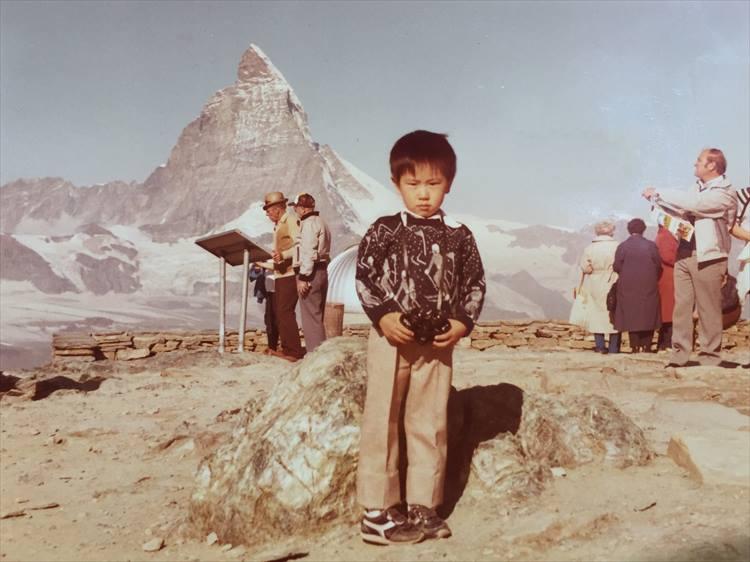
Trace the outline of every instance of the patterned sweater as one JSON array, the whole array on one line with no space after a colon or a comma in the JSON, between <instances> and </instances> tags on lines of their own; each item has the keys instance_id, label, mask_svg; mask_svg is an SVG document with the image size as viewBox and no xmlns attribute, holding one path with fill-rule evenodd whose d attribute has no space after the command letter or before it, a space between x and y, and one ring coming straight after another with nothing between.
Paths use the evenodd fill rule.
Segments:
<instances>
[{"instance_id":1,"label":"patterned sweater","mask_svg":"<svg viewBox=\"0 0 750 562\"><path fill-rule=\"evenodd\" d=\"M406 312L417 309L438 311L439 292L442 296L442 306L450 318L461 321L471 331L481 312L486 288L483 266L474 237L467 227L446 217L423 219L404 212L395 215L381 217L372 224L359 244L356 273L356 289L365 312L376 327L383 315L393 312Z\"/></svg>"}]
</instances>

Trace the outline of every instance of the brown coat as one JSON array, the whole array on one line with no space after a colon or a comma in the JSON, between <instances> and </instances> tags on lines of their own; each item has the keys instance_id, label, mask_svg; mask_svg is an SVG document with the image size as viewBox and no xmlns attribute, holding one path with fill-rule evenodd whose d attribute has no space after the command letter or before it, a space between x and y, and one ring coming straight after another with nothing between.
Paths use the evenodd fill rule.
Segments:
<instances>
[{"instance_id":1,"label":"brown coat","mask_svg":"<svg viewBox=\"0 0 750 562\"><path fill-rule=\"evenodd\" d=\"M662 266L662 271L660 276L658 285L661 307L661 320L664 324L672 322L672 318L674 306L674 266L678 243L677 239L664 227L660 226L659 227L655 240L661 258Z\"/></svg>"}]
</instances>

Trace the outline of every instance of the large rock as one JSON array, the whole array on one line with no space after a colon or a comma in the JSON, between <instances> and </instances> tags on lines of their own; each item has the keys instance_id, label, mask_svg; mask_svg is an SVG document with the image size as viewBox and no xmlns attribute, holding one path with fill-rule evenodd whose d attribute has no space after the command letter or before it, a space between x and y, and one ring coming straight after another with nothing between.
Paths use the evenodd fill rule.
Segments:
<instances>
[{"instance_id":1,"label":"large rock","mask_svg":"<svg viewBox=\"0 0 750 562\"><path fill-rule=\"evenodd\" d=\"M750 435L747 431L715 430L687 431L672 435L666 453L678 465L686 469L690 478L699 483L724 484L750 486Z\"/></svg>"},{"instance_id":2,"label":"large rock","mask_svg":"<svg viewBox=\"0 0 750 562\"><path fill-rule=\"evenodd\" d=\"M653 453L643 432L608 399L594 395L584 395L565 402L543 396L525 396L523 410L523 416L519 433L524 452L529 457L547 462L551 466L573 467L596 461L623 468L633 465L642 465L652 458Z\"/></svg>"},{"instance_id":3,"label":"large rock","mask_svg":"<svg viewBox=\"0 0 750 562\"><path fill-rule=\"evenodd\" d=\"M354 496L360 425L365 393L366 343L356 338L336 338L326 342L280 380L263 405L250 401L230 441L204 459L197 470L197 481L189 510L189 519L196 534L203 536L214 531L223 543L253 545L321 532L343 521L354 521L359 514ZM648 462L652 453L641 431L609 401L598 396L580 397L566 404L545 396L530 396L510 383L453 391L449 403L449 444L445 509L448 513L464 494L525 497L542 490L553 466L573 467L583 463L604 462L620 467Z\"/></svg>"},{"instance_id":4,"label":"large rock","mask_svg":"<svg viewBox=\"0 0 750 562\"><path fill-rule=\"evenodd\" d=\"M201 535L216 532L222 543L251 544L295 534L313 533L327 527L335 519L350 519L355 512L354 492L359 430L365 390L365 348L360 340L339 338L325 343L277 385L256 414L254 404L248 405L231 441L202 462L198 470L197 485L190 507L190 519Z\"/></svg>"}]
</instances>

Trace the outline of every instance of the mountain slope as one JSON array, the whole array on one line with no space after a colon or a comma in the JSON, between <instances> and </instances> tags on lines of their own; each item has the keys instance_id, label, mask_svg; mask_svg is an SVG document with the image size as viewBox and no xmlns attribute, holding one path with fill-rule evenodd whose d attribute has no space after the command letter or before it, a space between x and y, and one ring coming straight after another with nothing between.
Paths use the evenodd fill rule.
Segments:
<instances>
[{"instance_id":1,"label":"mountain slope","mask_svg":"<svg viewBox=\"0 0 750 562\"><path fill-rule=\"evenodd\" d=\"M238 227L263 246L270 244L272 225L261 208L265 192L281 191L291 198L300 191L311 193L332 230L334 255L356 243L376 217L397 212L402 206L396 190L375 181L329 146L314 141L303 106L283 76L259 48L252 44L241 58L235 82L212 95L196 117L183 129L165 164L155 169L143 183L116 182L80 188L61 178L19 179L0 187L0 224L3 252L2 291L3 303L2 343L48 339L48 327L99 325L103 322L134 323L157 322L174 327L214 326L218 274L216 259L193 243L197 237ZM565 230L458 214L454 218L468 225L475 234L488 277L488 295L483 318L565 316L565 304L577 276L575 261L590 237ZM230 315L240 282L239 268L229 271Z\"/></svg>"}]
</instances>

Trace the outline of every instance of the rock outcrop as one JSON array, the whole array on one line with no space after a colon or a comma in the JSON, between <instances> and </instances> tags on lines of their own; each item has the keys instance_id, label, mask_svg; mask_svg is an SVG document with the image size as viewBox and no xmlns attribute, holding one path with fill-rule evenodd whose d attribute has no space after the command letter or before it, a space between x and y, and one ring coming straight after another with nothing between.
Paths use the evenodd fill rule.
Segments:
<instances>
[{"instance_id":1,"label":"rock outcrop","mask_svg":"<svg viewBox=\"0 0 750 562\"><path fill-rule=\"evenodd\" d=\"M351 519L355 512L354 493L359 427L365 392L365 351L362 341L350 339L335 339L327 342L280 382L264 404L249 403L229 445L222 447L200 465L189 517L195 529L204 534L215 532L222 543L255 544L291 533L312 533L325 529L331 520Z\"/></svg>"},{"instance_id":2,"label":"rock outcrop","mask_svg":"<svg viewBox=\"0 0 750 562\"><path fill-rule=\"evenodd\" d=\"M78 292L77 288L70 280L55 273L48 262L41 256L30 248L19 242L9 235L0 234L0 256L3 266L0 272L0 278L17 281L29 281L42 292L56 294L68 291Z\"/></svg>"},{"instance_id":3,"label":"rock outcrop","mask_svg":"<svg viewBox=\"0 0 750 562\"><path fill-rule=\"evenodd\" d=\"M137 267L125 261L112 256L97 259L87 254L80 253L76 255L76 262L80 267L79 272L81 279L87 290L96 295L101 295L111 291L118 293L132 293L138 290L141 286L138 276L138 271Z\"/></svg>"},{"instance_id":4,"label":"rock outcrop","mask_svg":"<svg viewBox=\"0 0 750 562\"><path fill-rule=\"evenodd\" d=\"M231 440L201 462L189 512L191 527L202 537L214 531L222 543L251 545L322 532L335 522L352 521L359 515L354 494L360 423L365 393L365 342L352 338L337 338L329 340L281 379L265 403L249 402ZM524 498L542 490L554 467L572 468L587 463L598 462L620 467L647 463L653 454L642 432L606 398L585 395L565 403L547 396L530 396L514 385L502 384L453 391L449 404L449 451L445 509L449 511L464 494Z\"/></svg>"}]
</instances>

